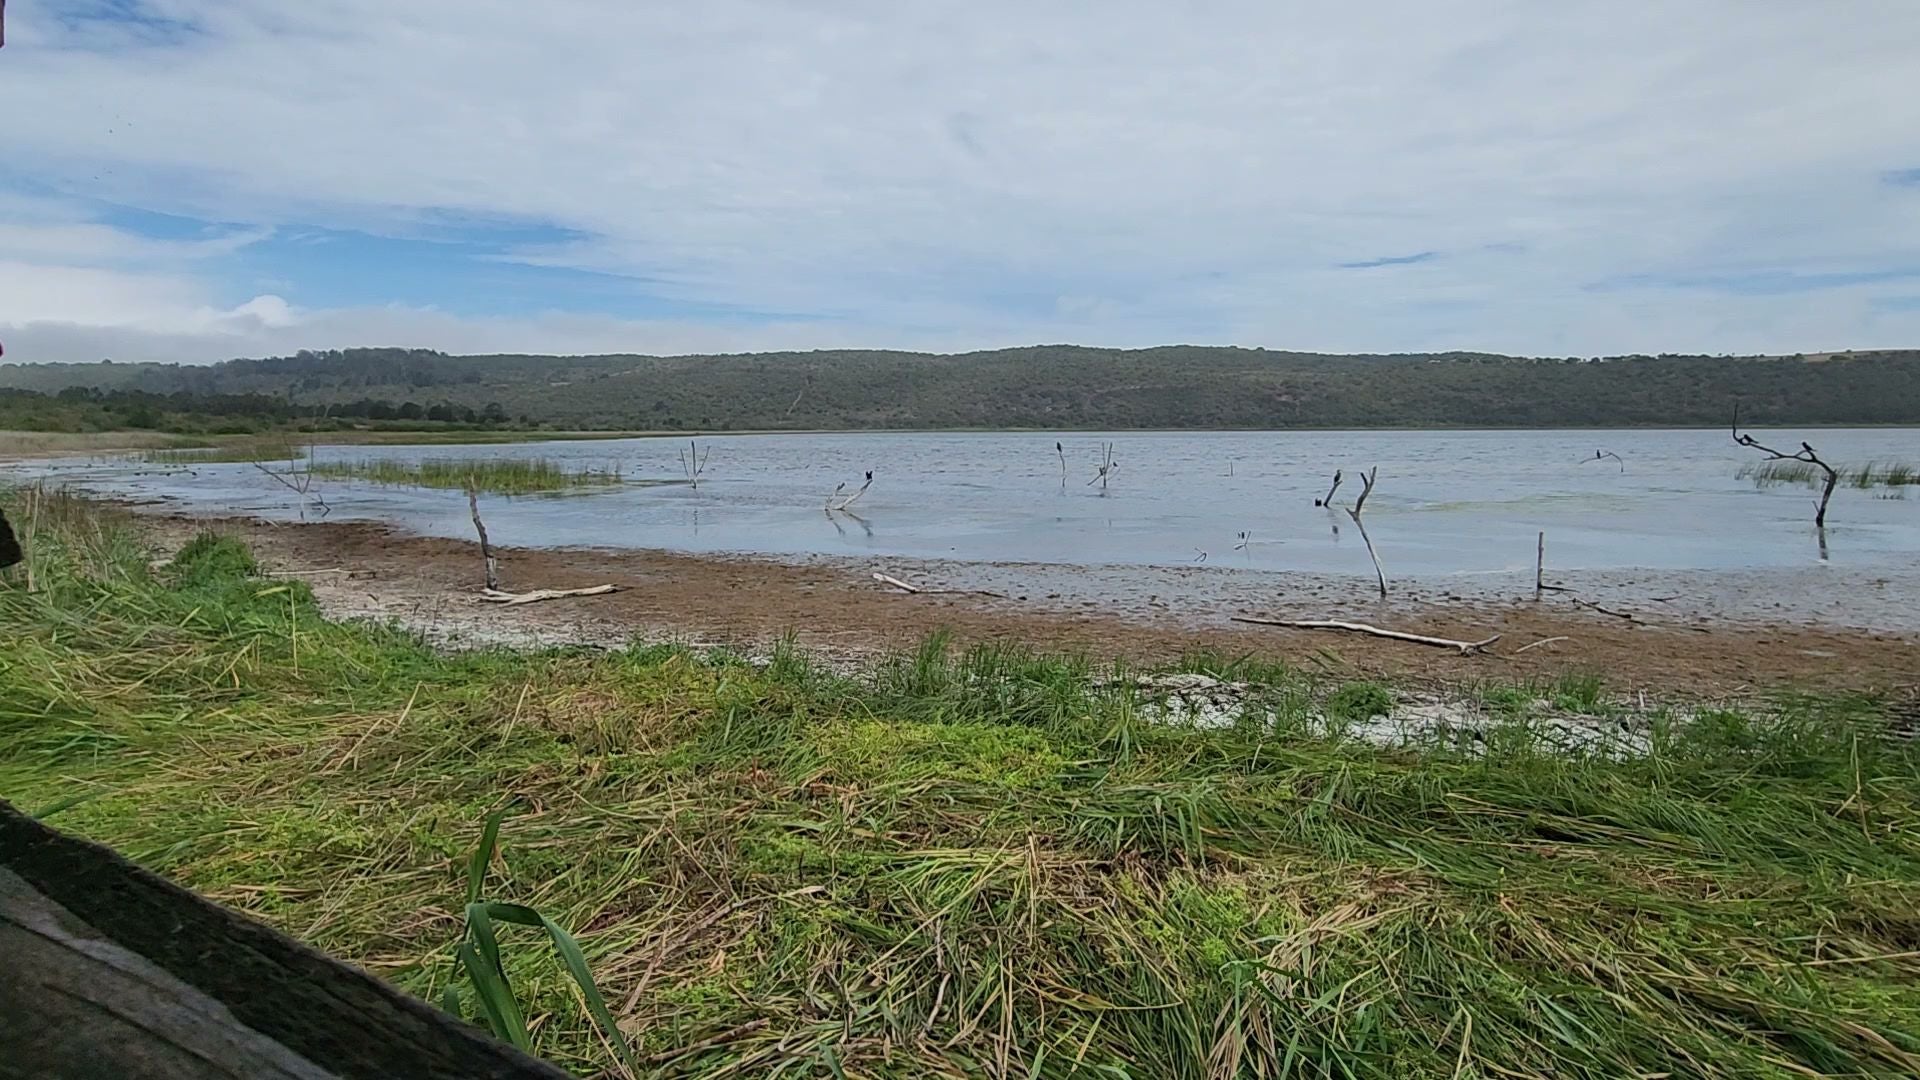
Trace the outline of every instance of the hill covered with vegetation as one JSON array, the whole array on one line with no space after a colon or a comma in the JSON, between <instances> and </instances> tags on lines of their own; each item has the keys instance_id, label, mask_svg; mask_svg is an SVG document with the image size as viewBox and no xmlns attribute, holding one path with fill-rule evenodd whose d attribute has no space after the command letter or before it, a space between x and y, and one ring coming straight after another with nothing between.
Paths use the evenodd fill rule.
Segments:
<instances>
[{"instance_id":1,"label":"hill covered with vegetation","mask_svg":"<svg viewBox=\"0 0 1920 1080\"><path fill-rule=\"evenodd\" d=\"M1377 426L1687 426L1725 423L1735 403L1753 424L1884 424L1920 422L1920 351L1779 357L1637 356L1598 358L1519 358L1477 353L1342 355L1186 346L1132 350L1038 346L950 355L876 351L843 351L681 356L449 355L428 350L348 349L201 365L118 364L0 365L0 386L52 394L78 387L107 393L198 396L259 395L284 399L300 412L391 419L476 416L563 428L692 429L1036 428L1041 429L1366 427Z\"/></svg>"}]
</instances>

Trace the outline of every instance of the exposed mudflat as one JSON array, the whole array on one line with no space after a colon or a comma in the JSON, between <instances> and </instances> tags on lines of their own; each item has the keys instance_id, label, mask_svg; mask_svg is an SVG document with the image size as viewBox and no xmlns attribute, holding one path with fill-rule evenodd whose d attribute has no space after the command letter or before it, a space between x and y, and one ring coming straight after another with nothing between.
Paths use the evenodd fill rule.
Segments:
<instances>
[{"instance_id":1,"label":"exposed mudflat","mask_svg":"<svg viewBox=\"0 0 1920 1080\"><path fill-rule=\"evenodd\" d=\"M1603 673L1613 688L1710 695L1780 686L1896 689L1920 682L1920 642L1908 634L1770 619L1759 582L1752 609L1726 613L1681 594L1666 602L1616 600L1603 583L1533 601L1529 582L1508 601L1426 592L1378 601L1369 582L1288 575L1294 586L1253 597L1229 575L1190 570L963 564L893 558L866 560L815 557L800 562L631 550L498 549L503 586L511 590L616 584L618 593L505 607L480 600L481 564L476 543L404 534L374 523L273 524L247 518L185 517L147 508L170 544L205 526L244 536L272 571L299 573L332 616L397 621L447 646L582 644L613 646L636 640L677 640L758 649L788 634L812 651L851 662L909 646L933 631L950 631L957 641L1016 640L1047 649L1146 660L1202 649L1280 659L1333 673L1367 673L1447 684L1526 679L1574 671ZM1347 620L1461 640L1501 637L1481 655L1341 632L1299 630L1231 623L1233 614ZM1134 599L1114 601L1112 584L1090 578L1124 573L1138 580ZM904 594L873 581L876 570L932 590L981 590Z\"/></svg>"}]
</instances>

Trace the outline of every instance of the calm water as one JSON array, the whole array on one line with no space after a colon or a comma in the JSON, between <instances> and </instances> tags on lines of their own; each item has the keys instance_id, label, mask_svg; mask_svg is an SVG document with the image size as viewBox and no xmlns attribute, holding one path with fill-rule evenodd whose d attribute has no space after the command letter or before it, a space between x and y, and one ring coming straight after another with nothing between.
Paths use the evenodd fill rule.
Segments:
<instances>
[{"instance_id":1,"label":"calm water","mask_svg":"<svg viewBox=\"0 0 1920 1080\"><path fill-rule=\"evenodd\" d=\"M711 455L697 491L683 483L640 484L561 497L486 498L483 505L494 541L519 546L608 546L784 556L838 555L1097 566L1188 566L1372 576L1360 537L1344 513L1314 508L1336 467L1347 473L1337 503L1350 506L1363 468L1379 466L1379 485L1367 505L1368 530L1393 575L1449 578L1532 569L1536 533L1548 533L1548 566L1555 571L1710 571L1821 566L1809 490L1787 486L1762 491L1735 473L1761 456L1737 446L1721 431L1155 433L1065 436L1066 479L1051 435L978 433L731 436L700 440ZM295 518L292 495L247 464L217 464L170 471L124 461L36 465L79 488L173 501L186 510ZM1827 566L1866 571L1920 566L1920 488L1903 500L1842 486L1830 511ZM320 447L319 458L538 457L596 467L618 465L628 481L682 481L679 439L639 439L466 447ZM463 537L472 532L463 494L316 480L333 510L329 520L376 519L428 534ZM1763 440L1791 446L1806 433L1833 462L1920 461L1920 432L1912 428L1797 432ZM826 515L822 504L838 482L854 488L869 468L878 478L850 514ZM1088 484L1109 440L1118 466L1106 490ZM1619 454L1624 462L1588 461L1597 449Z\"/></svg>"}]
</instances>

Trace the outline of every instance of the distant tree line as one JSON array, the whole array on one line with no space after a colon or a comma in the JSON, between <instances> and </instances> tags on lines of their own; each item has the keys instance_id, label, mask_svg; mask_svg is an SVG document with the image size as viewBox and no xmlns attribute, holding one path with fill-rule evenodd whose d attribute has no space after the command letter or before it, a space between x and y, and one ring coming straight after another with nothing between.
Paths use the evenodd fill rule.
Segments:
<instances>
[{"instance_id":1,"label":"distant tree line","mask_svg":"<svg viewBox=\"0 0 1920 1080\"><path fill-rule=\"evenodd\" d=\"M0 388L0 429L31 431L97 431L130 429L202 434L239 434L296 426L327 430L353 426L354 421L380 422L383 426L412 424L441 426L498 427L513 422L500 402L490 402L479 408L444 401L425 404L368 398L300 406L285 396L262 393L199 393L183 390L168 392L71 386L50 394L32 390Z\"/></svg>"},{"instance_id":2,"label":"distant tree line","mask_svg":"<svg viewBox=\"0 0 1920 1080\"><path fill-rule=\"evenodd\" d=\"M1759 357L1688 355L1523 358L1472 352L1336 355L1255 349L1176 346L1131 350L1038 346L950 355L862 350L683 356L449 355L431 350L374 348L321 351L204 365L120 364L0 365L0 385L54 393L71 386L156 395L269 396L302 416L326 415L369 423L528 424L587 429L678 430L974 428L1089 429L1163 428L1700 426L1725 423L1735 402L1751 424L1920 424L1920 351L1900 351Z\"/></svg>"}]
</instances>

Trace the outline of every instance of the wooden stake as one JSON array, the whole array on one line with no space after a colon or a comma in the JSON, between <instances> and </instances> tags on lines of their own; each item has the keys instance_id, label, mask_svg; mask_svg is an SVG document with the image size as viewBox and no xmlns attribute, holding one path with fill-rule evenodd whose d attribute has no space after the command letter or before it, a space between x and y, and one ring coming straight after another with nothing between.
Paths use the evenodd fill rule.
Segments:
<instances>
[{"instance_id":1,"label":"wooden stake","mask_svg":"<svg viewBox=\"0 0 1920 1080\"><path fill-rule=\"evenodd\" d=\"M1536 572L1534 599L1537 603L1541 599L1543 588L1544 542L1544 530L1538 533L1537 547Z\"/></svg>"}]
</instances>

